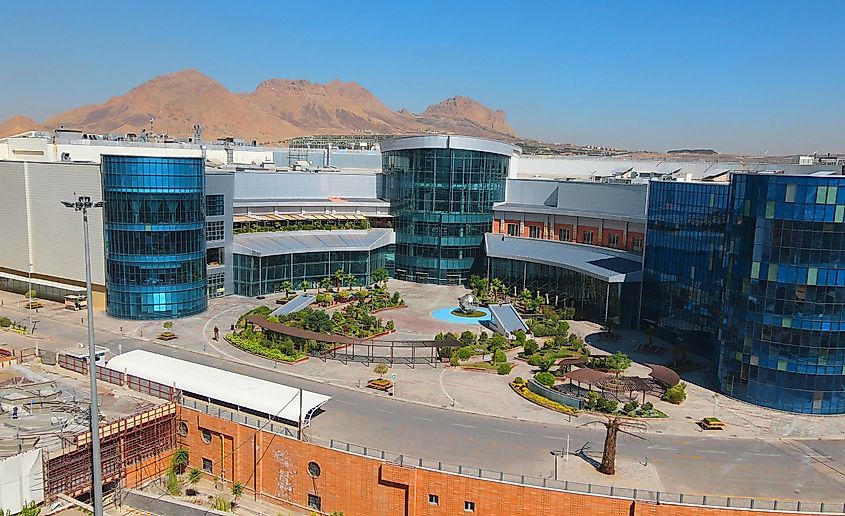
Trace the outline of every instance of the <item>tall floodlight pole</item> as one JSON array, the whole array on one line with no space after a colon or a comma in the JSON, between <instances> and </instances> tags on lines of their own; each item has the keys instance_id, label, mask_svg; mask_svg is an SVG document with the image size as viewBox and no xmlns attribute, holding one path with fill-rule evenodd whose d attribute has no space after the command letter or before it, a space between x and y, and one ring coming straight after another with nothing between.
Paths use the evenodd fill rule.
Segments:
<instances>
[{"instance_id":1,"label":"tall floodlight pole","mask_svg":"<svg viewBox=\"0 0 845 516\"><path fill-rule=\"evenodd\" d=\"M94 339L91 268L89 235L88 208L100 208L104 206L104 201L92 203L91 198L86 196L79 196L76 201L60 201L65 206L83 214L83 220L86 282L87 325L89 360L90 396L90 425L92 449L92 485L94 516L103 516L102 471L99 430L98 398L96 384L96 355Z\"/></svg>"}]
</instances>

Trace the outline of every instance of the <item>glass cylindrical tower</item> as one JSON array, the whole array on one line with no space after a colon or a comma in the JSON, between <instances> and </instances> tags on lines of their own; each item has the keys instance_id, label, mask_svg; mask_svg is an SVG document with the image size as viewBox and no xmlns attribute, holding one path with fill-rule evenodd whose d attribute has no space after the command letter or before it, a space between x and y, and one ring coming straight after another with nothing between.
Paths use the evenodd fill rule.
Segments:
<instances>
[{"instance_id":1,"label":"glass cylindrical tower","mask_svg":"<svg viewBox=\"0 0 845 516\"><path fill-rule=\"evenodd\" d=\"M731 190L731 210L727 236L726 287L723 305L724 323L718 373L722 390L729 395L749 402L787 411L820 414L845 413L845 250L845 181L841 177L795 176L768 174L735 174Z\"/></svg>"},{"instance_id":2,"label":"glass cylindrical tower","mask_svg":"<svg viewBox=\"0 0 845 516\"><path fill-rule=\"evenodd\" d=\"M392 139L381 142L387 196L390 201L396 236L395 259L395 274L397 278L432 284L464 284L481 253L481 244L484 233L492 229L492 203L503 200L510 159L516 149L511 145L484 139L456 136L422 136Z\"/></svg>"},{"instance_id":3,"label":"glass cylindrical tower","mask_svg":"<svg viewBox=\"0 0 845 516\"><path fill-rule=\"evenodd\" d=\"M107 313L113 317L127 319L171 319L200 313L207 308L205 255L204 164L202 158L171 158L103 155L102 160L103 198L106 202L104 224L107 298Z\"/></svg>"}]
</instances>

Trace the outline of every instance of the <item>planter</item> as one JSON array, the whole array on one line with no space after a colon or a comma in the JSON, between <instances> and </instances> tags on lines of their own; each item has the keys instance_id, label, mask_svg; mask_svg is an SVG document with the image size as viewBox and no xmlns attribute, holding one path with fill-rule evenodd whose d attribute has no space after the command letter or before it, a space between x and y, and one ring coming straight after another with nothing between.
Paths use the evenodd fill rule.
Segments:
<instances>
[{"instance_id":1,"label":"planter","mask_svg":"<svg viewBox=\"0 0 845 516\"><path fill-rule=\"evenodd\" d=\"M168 341L173 340L178 338L178 336L172 333L168 333L166 332L158 335L157 339L164 341Z\"/></svg>"},{"instance_id":2,"label":"planter","mask_svg":"<svg viewBox=\"0 0 845 516\"><path fill-rule=\"evenodd\" d=\"M393 382L391 380L383 379L373 379L369 380L366 386L372 389L386 392L393 386Z\"/></svg>"}]
</instances>

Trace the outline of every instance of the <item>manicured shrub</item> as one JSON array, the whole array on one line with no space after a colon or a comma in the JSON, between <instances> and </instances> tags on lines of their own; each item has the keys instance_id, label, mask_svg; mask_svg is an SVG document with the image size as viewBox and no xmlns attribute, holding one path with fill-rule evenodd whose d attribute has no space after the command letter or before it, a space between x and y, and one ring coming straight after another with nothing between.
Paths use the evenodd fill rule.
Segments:
<instances>
[{"instance_id":1,"label":"manicured shrub","mask_svg":"<svg viewBox=\"0 0 845 516\"><path fill-rule=\"evenodd\" d=\"M460 336L459 341L463 347L467 347L474 346L477 341L476 335L468 330L463 332Z\"/></svg>"},{"instance_id":2,"label":"manicured shrub","mask_svg":"<svg viewBox=\"0 0 845 516\"><path fill-rule=\"evenodd\" d=\"M643 404L642 409L645 412L650 412L654 407L652 403L651 402L647 402Z\"/></svg>"},{"instance_id":3,"label":"manicured shrub","mask_svg":"<svg viewBox=\"0 0 845 516\"><path fill-rule=\"evenodd\" d=\"M600 397L596 402L595 406L597 411L605 413L613 413L617 410L618 402L602 397Z\"/></svg>"},{"instance_id":4,"label":"manicured shrub","mask_svg":"<svg viewBox=\"0 0 845 516\"><path fill-rule=\"evenodd\" d=\"M521 384L525 383L524 379L522 377L518 376L512 381L516 384Z\"/></svg>"},{"instance_id":5,"label":"manicured shrub","mask_svg":"<svg viewBox=\"0 0 845 516\"><path fill-rule=\"evenodd\" d=\"M457 352L457 357L461 360L466 360L473 356L473 351L471 348L465 347L461 347Z\"/></svg>"},{"instance_id":6,"label":"manicured shrub","mask_svg":"<svg viewBox=\"0 0 845 516\"><path fill-rule=\"evenodd\" d=\"M5 317L0 317L0 327L6 328L11 326L12 322L11 320Z\"/></svg>"},{"instance_id":7,"label":"manicured shrub","mask_svg":"<svg viewBox=\"0 0 845 516\"><path fill-rule=\"evenodd\" d=\"M450 363L451 366L458 366L459 364L459 360L457 356L452 356L449 363Z\"/></svg>"},{"instance_id":8,"label":"manicured shrub","mask_svg":"<svg viewBox=\"0 0 845 516\"><path fill-rule=\"evenodd\" d=\"M528 360L528 364L532 366L539 366L541 362L542 362L544 357L542 355L536 354L532 354Z\"/></svg>"},{"instance_id":9,"label":"manicured shrub","mask_svg":"<svg viewBox=\"0 0 845 516\"><path fill-rule=\"evenodd\" d=\"M512 368L511 364L504 362L506 363L499 363L498 367L497 368L497 373L500 375L506 375L510 373L512 369Z\"/></svg>"},{"instance_id":10,"label":"manicured shrub","mask_svg":"<svg viewBox=\"0 0 845 516\"><path fill-rule=\"evenodd\" d=\"M685 388L686 384L682 382L678 384L669 388L664 395L662 399L665 401L675 404L679 404L685 400L686 396Z\"/></svg>"},{"instance_id":11,"label":"manicured shrub","mask_svg":"<svg viewBox=\"0 0 845 516\"><path fill-rule=\"evenodd\" d=\"M534 376L539 383L548 387L552 387L555 383L555 377L551 373L545 372L541 372Z\"/></svg>"},{"instance_id":12,"label":"manicured shrub","mask_svg":"<svg viewBox=\"0 0 845 516\"><path fill-rule=\"evenodd\" d=\"M535 339L531 339L526 341L523 345L523 354L526 356L531 356L535 354L538 350L538 345Z\"/></svg>"},{"instance_id":13,"label":"manicured shrub","mask_svg":"<svg viewBox=\"0 0 845 516\"><path fill-rule=\"evenodd\" d=\"M493 356L493 362L496 363L503 363L507 361L507 356L504 351L495 351L494 355Z\"/></svg>"}]
</instances>

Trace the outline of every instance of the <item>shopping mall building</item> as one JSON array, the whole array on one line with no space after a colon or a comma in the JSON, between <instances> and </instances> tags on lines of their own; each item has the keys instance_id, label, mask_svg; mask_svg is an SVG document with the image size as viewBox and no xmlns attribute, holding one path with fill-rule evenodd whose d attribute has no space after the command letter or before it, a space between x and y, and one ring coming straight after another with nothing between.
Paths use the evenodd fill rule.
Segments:
<instances>
[{"instance_id":1,"label":"shopping mall building","mask_svg":"<svg viewBox=\"0 0 845 516\"><path fill-rule=\"evenodd\" d=\"M379 267L398 279L435 284L464 284L472 273L500 278L510 289L538 292L558 306L574 307L578 317L625 327L653 327L658 335L713 360L721 389L730 396L774 408L807 413L845 413L845 182L842 163L834 160L748 166L740 163L658 162L524 156L519 148L500 142L461 136L413 136L380 141L380 149L361 151L326 149L266 149L223 142L214 144L121 142L57 132L0 139L0 176L3 180L3 244L0 248L0 288L23 293L32 285L40 297L58 299L85 289L81 217L59 204L82 194L105 202L105 208L91 210L93 304L115 318L170 319L204 312L209 298L226 295L257 296L279 291L286 282L316 284L339 269L365 284Z\"/></svg>"}]
</instances>

